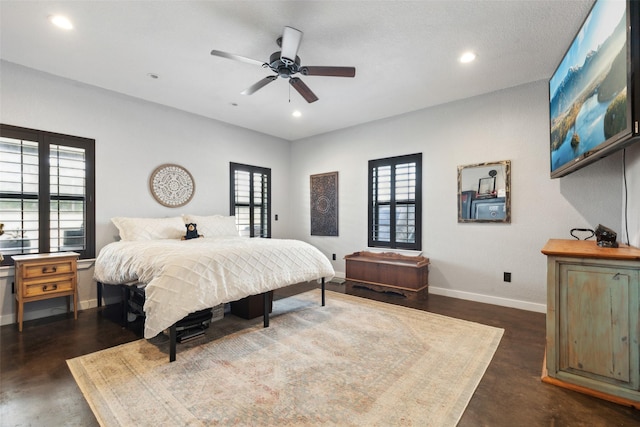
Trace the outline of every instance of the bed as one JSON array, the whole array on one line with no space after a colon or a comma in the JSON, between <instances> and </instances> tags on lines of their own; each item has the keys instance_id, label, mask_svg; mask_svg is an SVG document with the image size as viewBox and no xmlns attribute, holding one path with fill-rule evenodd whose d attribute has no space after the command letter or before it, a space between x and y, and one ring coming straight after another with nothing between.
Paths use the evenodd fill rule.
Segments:
<instances>
[{"instance_id":1,"label":"bed","mask_svg":"<svg viewBox=\"0 0 640 427\"><path fill-rule=\"evenodd\" d=\"M121 240L108 244L101 249L95 264L94 277L99 284L118 285L137 282L144 285L146 297L144 304L145 319L144 338L149 339L168 329L191 313L300 282L330 280L335 273L327 257L310 244L298 240L249 238L238 236L234 217L212 216L204 217L184 216L173 218L152 219L136 218L117 218L111 219L119 229ZM186 240L180 240L185 232L185 223L196 223L198 230L204 237ZM171 336L173 354L169 358L175 360L175 337ZM268 311L265 310L265 326L268 326Z\"/></svg>"}]
</instances>

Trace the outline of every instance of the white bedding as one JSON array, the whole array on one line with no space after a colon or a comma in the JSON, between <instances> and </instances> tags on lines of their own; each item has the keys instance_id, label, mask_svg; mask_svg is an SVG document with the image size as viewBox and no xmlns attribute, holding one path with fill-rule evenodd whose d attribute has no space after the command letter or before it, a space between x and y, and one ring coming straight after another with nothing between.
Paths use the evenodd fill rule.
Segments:
<instances>
[{"instance_id":1,"label":"white bedding","mask_svg":"<svg viewBox=\"0 0 640 427\"><path fill-rule=\"evenodd\" d=\"M96 260L94 275L96 280L105 284L120 284L138 281L146 284L146 299L144 309L146 317L144 335L148 340L192 312L297 283L324 278L329 281L336 273L327 258L316 248L302 241L292 240L231 237L183 240L122 241L109 244L102 248Z\"/></svg>"}]
</instances>

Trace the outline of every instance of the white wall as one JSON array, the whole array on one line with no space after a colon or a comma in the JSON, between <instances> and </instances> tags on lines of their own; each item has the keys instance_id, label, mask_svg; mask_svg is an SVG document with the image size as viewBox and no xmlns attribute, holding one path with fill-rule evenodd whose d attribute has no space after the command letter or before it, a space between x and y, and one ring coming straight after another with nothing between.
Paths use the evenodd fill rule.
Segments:
<instances>
[{"instance_id":1,"label":"white wall","mask_svg":"<svg viewBox=\"0 0 640 427\"><path fill-rule=\"evenodd\" d=\"M117 231L110 221L111 216L165 217L188 213L203 214L229 214L229 161L272 168L272 212L279 215L279 222L272 222L274 237L288 237L290 213L288 193L290 160L290 142L227 124L50 75L2 61L0 65L0 122L13 125L96 139L96 227L97 251L106 244L115 240ZM188 205L180 208L163 207L154 200L147 184L154 168L164 163L176 163L188 169L193 176L196 185L194 197ZM12 273L4 269L4 277L0 277L1 323L12 323L14 310L11 289ZM96 305L95 288L91 280L92 270L90 266L82 276L79 291L83 308ZM64 299L26 304L25 319L45 313L52 307L64 306Z\"/></svg>"},{"instance_id":2,"label":"white wall","mask_svg":"<svg viewBox=\"0 0 640 427\"><path fill-rule=\"evenodd\" d=\"M626 149L626 177L627 187L625 192L623 188L623 197L626 201L627 207L626 212L623 210L623 225L626 218L627 223L628 239L623 240L628 241L631 246L640 247L640 197L637 196L640 195L640 142L631 146Z\"/></svg>"},{"instance_id":3,"label":"white wall","mask_svg":"<svg viewBox=\"0 0 640 427\"><path fill-rule=\"evenodd\" d=\"M0 121L4 123L96 139L97 250L115 238L116 230L108 220L114 216L167 216L185 213L228 213L228 162L233 161L272 168L274 213L281 219L273 224L274 237L293 237L313 243L329 256L334 252L338 259L332 263L338 272L344 272L343 256L367 247L367 160L423 151L423 253L431 259L430 292L542 311L546 301L545 257L539 252L549 238L568 238L571 227L594 228L600 223L622 233L622 159L620 152L561 179L551 180L548 175L548 115L546 82L539 82L375 122L292 143L216 121L67 80L0 61ZM458 224L457 219L457 166L499 160L512 160L512 224ZM339 237L310 236L309 197L309 175L339 170ZM149 175L156 166L167 162L181 164L193 174L197 186L194 198L185 208L165 208L154 201L148 189ZM640 146L627 148L627 179L629 183L629 220L631 243L640 247L640 201L636 196L640 190ZM10 271L0 269L0 323L14 322ZM91 263L84 263L81 275L80 299L82 309L96 305ZM65 302L56 300L27 304L27 319L60 311ZM501 281L504 270L513 273L510 285Z\"/></svg>"},{"instance_id":4,"label":"white wall","mask_svg":"<svg viewBox=\"0 0 640 427\"><path fill-rule=\"evenodd\" d=\"M540 311L544 311L546 302L546 260L540 251L549 238L570 238L570 228L595 228L600 222L619 232L621 227L621 154L616 154L561 179L551 180L549 176L548 96L546 81L530 84L298 141L292 145L292 211L294 235L319 247L325 253L336 253L338 260L333 262L336 271L344 272L344 255L367 248L367 162L372 159L423 152L423 254L430 258L430 292ZM512 160L512 220L510 224L462 224L457 222L457 166L500 160ZM339 237L310 236L309 197L309 174L339 171ZM512 283L503 283L503 272L512 272ZM632 213L638 215L638 205Z\"/></svg>"}]
</instances>

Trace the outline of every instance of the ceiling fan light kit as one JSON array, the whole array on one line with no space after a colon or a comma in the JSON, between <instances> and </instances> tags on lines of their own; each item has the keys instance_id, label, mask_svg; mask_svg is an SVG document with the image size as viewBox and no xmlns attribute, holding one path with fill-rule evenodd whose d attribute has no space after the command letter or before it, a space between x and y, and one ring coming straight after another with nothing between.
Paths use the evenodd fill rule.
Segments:
<instances>
[{"instance_id":1,"label":"ceiling fan light kit","mask_svg":"<svg viewBox=\"0 0 640 427\"><path fill-rule=\"evenodd\" d=\"M272 70L276 75L268 76L242 91L242 95L251 95L268 84L280 77L288 79L291 86L309 103L315 102L319 99L299 77L292 77L298 73L308 76L349 77L355 77L355 67L319 66L300 66L301 62L297 54L302 38L303 32L288 26L283 29L283 34L276 41L281 50L271 54L267 64L250 58L217 50L212 50L211 55L256 65Z\"/></svg>"},{"instance_id":2,"label":"ceiling fan light kit","mask_svg":"<svg viewBox=\"0 0 640 427\"><path fill-rule=\"evenodd\" d=\"M291 27L284 27L283 34L280 42L281 48L280 57L283 63L287 65L291 65L298 59L298 65L300 60L297 57L297 52L299 48L302 37L302 32L298 30Z\"/></svg>"}]
</instances>

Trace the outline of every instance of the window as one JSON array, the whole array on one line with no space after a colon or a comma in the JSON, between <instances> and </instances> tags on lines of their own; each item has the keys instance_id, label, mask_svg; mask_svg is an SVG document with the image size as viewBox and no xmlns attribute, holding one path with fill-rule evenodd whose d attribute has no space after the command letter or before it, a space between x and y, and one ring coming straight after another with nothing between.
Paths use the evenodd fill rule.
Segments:
<instances>
[{"instance_id":1,"label":"window","mask_svg":"<svg viewBox=\"0 0 640 427\"><path fill-rule=\"evenodd\" d=\"M3 266L14 263L9 255L71 251L79 253L81 258L93 258L95 254L95 216L94 185L95 140L0 124L0 223L4 224L4 233L0 238L0 251L4 257Z\"/></svg>"},{"instance_id":2,"label":"window","mask_svg":"<svg viewBox=\"0 0 640 427\"><path fill-rule=\"evenodd\" d=\"M369 161L368 222L369 236L368 241L369 247L382 247L421 250L421 167L422 153Z\"/></svg>"},{"instance_id":3,"label":"window","mask_svg":"<svg viewBox=\"0 0 640 427\"><path fill-rule=\"evenodd\" d=\"M234 163L230 163L230 208L230 214L236 216L236 223L241 236L271 238L271 233L270 211L271 175L271 169Z\"/></svg>"}]
</instances>

